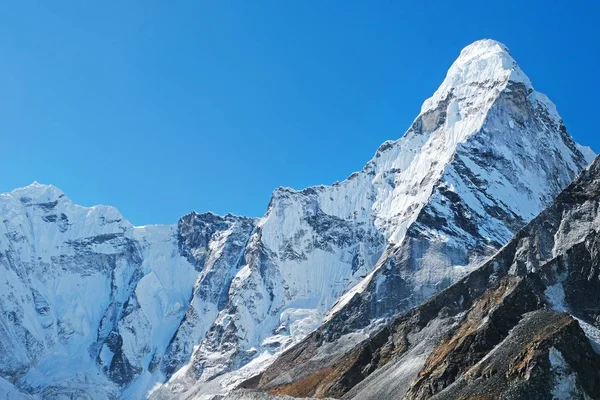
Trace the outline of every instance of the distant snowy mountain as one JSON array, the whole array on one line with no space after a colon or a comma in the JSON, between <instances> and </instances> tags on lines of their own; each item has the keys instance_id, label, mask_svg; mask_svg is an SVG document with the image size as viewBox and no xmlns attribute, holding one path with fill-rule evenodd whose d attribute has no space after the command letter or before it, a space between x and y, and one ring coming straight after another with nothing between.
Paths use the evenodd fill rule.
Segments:
<instances>
[{"instance_id":1,"label":"distant snowy mountain","mask_svg":"<svg viewBox=\"0 0 600 400\"><path fill-rule=\"evenodd\" d=\"M337 329L336 335L358 340L391 315L413 308L464 276L505 244L517 231L542 211L594 157L592 151L573 142L549 98L535 91L504 45L485 39L465 48L432 98L426 100L418 117L401 139L384 143L365 167L341 183L296 191L285 187L275 190L265 216L261 219L193 213L182 218L176 226L132 227L113 207L78 207L52 186L35 184L0 196L0 272L0 337L0 393L11 391L41 397L143 398L151 391L155 398L209 398L232 388L265 369L278 354L296 344L326 321Z\"/></svg>"},{"instance_id":2,"label":"distant snowy mountain","mask_svg":"<svg viewBox=\"0 0 600 400\"><path fill-rule=\"evenodd\" d=\"M0 230L0 307L0 375L24 392L36 394L46 398L76 397L85 398L142 398L149 388L166 378L158 367L167 351L177 346L192 348L193 343L171 341L175 333L190 329L188 341L199 341L218 313L219 302L236 270L240 256L255 223L253 219L231 216L219 217L212 214L191 214L183 217L177 226L155 226L135 227L125 221L115 208L102 206L88 208L75 205L53 186L35 184L0 196L0 214L3 218Z\"/></svg>"}]
</instances>

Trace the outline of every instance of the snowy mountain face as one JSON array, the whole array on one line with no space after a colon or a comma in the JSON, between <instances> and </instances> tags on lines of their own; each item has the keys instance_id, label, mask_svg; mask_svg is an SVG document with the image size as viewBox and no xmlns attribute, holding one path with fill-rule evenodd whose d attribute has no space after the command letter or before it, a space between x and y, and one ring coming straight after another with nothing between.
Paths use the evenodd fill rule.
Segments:
<instances>
[{"instance_id":1,"label":"snowy mountain face","mask_svg":"<svg viewBox=\"0 0 600 400\"><path fill-rule=\"evenodd\" d=\"M264 393L366 400L399 399L576 399L600 399L600 324L600 245L599 236L600 162L599 158L543 212L482 266L420 306L394 319L381 330L365 339L330 342L326 339L337 334L335 325L328 322L281 356L259 377L244 385L258 387Z\"/></svg>"},{"instance_id":2,"label":"snowy mountain face","mask_svg":"<svg viewBox=\"0 0 600 400\"><path fill-rule=\"evenodd\" d=\"M546 96L534 91L529 81L503 45L492 41L480 41L466 48L450 69L444 82L432 98L424 103L423 110L407 134L424 135L432 114L436 123L421 153L434 149L428 165L436 166L425 175L431 177L429 181L418 178L411 186L428 192L427 202L418 204L410 224L399 241L391 240L374 271L335 306L330 317L339 311L347 326L362 327L374 318L390 315L390 311L404 311L419 304L436 292L452 283L502 246L527 222L537 215L592 159L591 152L575 144L568 134L554 106ZM423 187L423 182L430 182L430 186Z\"/></svg>"},{"instance_id":3,"label":"snowy mountain face","mask_svg":"<svg viewBox=\"0 0 600 400\"><path fill-rule=\"evenodd\" d=\"M241 252L254 227L254 220L240 217L190 214L182 218L177 226L132 227L113 207L81 207L74 204L55 187L35 184L0 196L0 214L4 218L0 227L0 310L0 375L24 392L40 395L45 398L68 396L97 398L118 397L125 387L124 397L141 397L153 384L165 380L159 365L192 355L192 347L209 327L221 307L228 283L235 274Z\"/></svg>"},{"instance_id":4,"label":"snowy mountain face","mask_svg":"<svg viewBox=\"0 0 600 400\"><path fill-rule=\"evenodd\" d=\"M550 100L536 91L502 44L486 39L464 48L437 92L424 103L419 116L401 139L384 143L364 168L340 183L297 191L283 187L274 192L265 217L258 219L193 213L182 218L176 226L132 227L113 207L78 207L54 187L35 184L0 196L0 207L3 223L0 227L0 286L0 353L0 389L50 397L59 395L134 398L144 398L151 389L154 398L207 398L230 389L265 369L276 357L326 322L334 333L326 340L355 343L386 317L410 309L460 279L504 245L522 227L548 205L594 157L591 151L573 142Z\"/></svg>"}]
</instances>

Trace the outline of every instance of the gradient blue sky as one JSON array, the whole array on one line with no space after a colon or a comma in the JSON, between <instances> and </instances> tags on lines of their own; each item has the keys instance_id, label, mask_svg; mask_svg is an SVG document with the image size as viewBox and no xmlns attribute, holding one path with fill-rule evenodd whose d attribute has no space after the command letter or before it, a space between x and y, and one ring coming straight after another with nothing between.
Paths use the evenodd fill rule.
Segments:
<instances>
[{"instance_id":1,"label":"gradient blue sky","mask_svg":"<svg viewBox=\"0 0 600 400\"><path fill-rule=\"evenodd\" d=\"M57 185L73 200L82 205L107 204L116 206L134 224L173 223L190 210L262 216L273 189L279 186L303 187L335 182L362 168L383 141L400 137L416 116L424 99L431 95L462 48L477 39L492 38L505 43L537 89L547 94L556 104L574 138L600 152L599 119L600 1L529 1L428 1L420 2L380 1L127 1L123 2L3 1L0 6L0 147L0 193L37 181Z\"/></svg>"}]
</instances>

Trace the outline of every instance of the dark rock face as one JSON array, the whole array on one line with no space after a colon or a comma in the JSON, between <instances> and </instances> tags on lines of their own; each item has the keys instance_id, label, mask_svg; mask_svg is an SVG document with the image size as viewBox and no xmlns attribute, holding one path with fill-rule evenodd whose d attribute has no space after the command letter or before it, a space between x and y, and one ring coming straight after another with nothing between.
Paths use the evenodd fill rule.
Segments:
<instances>
[{"instance_id":1,"label":"dark rock face","mask_svg":"<svg viewBox=\"0 0 600 400\"><path fill-rule=\"evenodd\" d=\"M142 370L133 367L122 351L123 341L121 335L114 330L108 337L106 341L106 345L114 354L110 363L110 364L106 370L107 375L115 382L121 385L130 383Z\"/></svg>"},{"instance_id":2,"label":"dark rock face","mask_svg":"<svg viewBox=\"0 0 600 400\"><path fill-rule=\"evenodd\" d=\"M182 218L178 224L178 242L180 253L202 273L202 278L194 293L206 301L215 302L221 310L227 301L227 294L231 280L235 274L237 265L242 251L255 227L255 219L228 215L222 217L209 213L202 214L192 213ZM223 252L231 255L234 258L219 259L217 266L210 262L214 252L210 247L210 243L230 230L233 230L232 236L228 236L228 243ZM219 289L215 293L215 288Z\"/></svg>"},{"instance_id":3,"label":"dark rock face","mask_svg":"<svg viewBox=\"0 0 600 400\"><path fill-rule=\"evenodd\" d=\"M598 224L600 199L600 159L598 159L558 196L555 202L521 231L499 252L481 267L412 311L398 317L367 339L352 346L350 330L346 330L341 321L353 317L344 314L321 327L298 345L286 352L258 378L244 385L277 394L354 399L385 399L389 398L430 399L504 398L509 399L600 398L600 357L594 349L600 336L600 297L592 294L600 293ZM354 307L364 307L364 303L357 302Z\"/></svg>"},{"instance_id":4,"label":"dark rock face","mask_svg":"<svg viewBox=\"0 0 600 400\"><path fill-rule=\"evenodd\" d=\"M442 390L434 394L421 393L413 395L412 390L407 394L407 398L439 399L460 398L546 399L553 398L575 399L596 398L600 395L600 387L597 382L600 377L600 358L593 350L584 333L577 322L567 314L544 310L540 310L525 315L504 340L500 343L491 356L479 362L451 384L439 386ZM565 379L572 380L566 388L560 388ZM435 387L434 383L429 388Z\"/></svg>"},{"instance_id":5,"label":"dark rock face","mask_svg":"<svg viewBox=\"0 0 600 400\"><path fill-rule=\"evenodd\" d=\"M531 283L515 277L508 277L501 281L499 285L487 291L484 296L475 303L457 328L448 333L446 338L433 350L406 397L417 398L429 398L452 383L460 376L466 372L478 362L506 337L510 331L519 321L525 313L541 308L543 302L530 287Z\"/></svg>"}]
</instances>

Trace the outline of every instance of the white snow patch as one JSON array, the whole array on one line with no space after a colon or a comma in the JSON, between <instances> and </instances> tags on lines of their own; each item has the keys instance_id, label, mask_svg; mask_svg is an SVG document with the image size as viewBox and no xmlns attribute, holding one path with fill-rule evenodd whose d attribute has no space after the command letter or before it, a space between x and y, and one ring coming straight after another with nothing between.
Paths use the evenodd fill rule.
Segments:
<instances>
[{"instance_id":1,"label":"white snow patch","mask_svg":"<svg viewBox=\"0 0 600 400\"><path fill-rule=\"evenodd\" d=\"M580 326L584 332L590 343L595 352L600 355L600 330L594 326L578 318L574 317L578 322Z\"/></svg>"},{"instance_id":2,"label":"white snow patch","mask_svg":"<svg viewBox=\"0 0 600 400\"><path fill-rule=\"evenodd\" d=\"M558 400L567 400L575 398L580 394L580 390L577 384L577 377L565 360L560 351L553 347L549 350L549 359L555 379L555 385L552 390L553 399Z\"/></svg>"},{"instance_id":3,"label":"white snow patch","mask_svg":"<svg viewBox=\"0 0 600 400\"><path fill-rule=\"evenodd\" d=\"M556 284L549 286L545 289L544 293L552 308L558 311L563 312L568 312L567 306L565 302L565 293L561 282L556 283Z\"/></svg>"}]
</instances>

